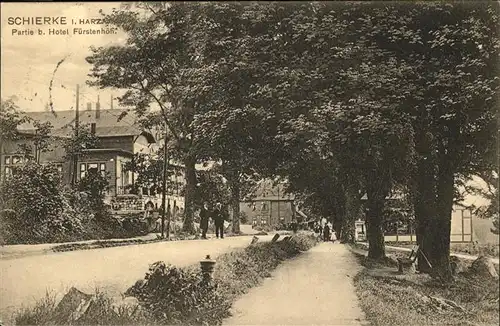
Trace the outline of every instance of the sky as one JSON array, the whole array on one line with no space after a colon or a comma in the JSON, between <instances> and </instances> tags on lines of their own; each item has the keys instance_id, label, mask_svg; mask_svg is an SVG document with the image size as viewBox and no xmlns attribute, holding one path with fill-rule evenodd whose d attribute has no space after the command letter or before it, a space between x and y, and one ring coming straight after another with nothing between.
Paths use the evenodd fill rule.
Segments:
<instances>
[{"instance_id":1,"label":"sky","mask_svg":"<svg viewBox=\"0 0 500 326\"><path fill-rule=\"evenodd\" d=\"M26 111L43 111L50 100L49 84L58 62L62 59L67 58L59 67L54 76L52 91L52 98L54 110L74 110L76 102L76 85L80 84L80 110L84 110L89 102L95 103L99 94L102 109L108 108L112 96L121 95L119 91L110 89L98 90L85 85L91 66L84 60L90 53L89 46L105 46L123 42L125 38L123 32L107 35L72 35L72 29L76 27L100 29L104 25L83 25L79 24L80 19L99 18L100 8L106 13L111 12L112 8L119 7L120 3L116 2L54 3L1 3L1 96L3 100L15 95L19 109ZM76 24L63 26L33 25L8 25L9 18L20 17L24 18L35 17L65 17L68 22L75 20ZM63 29L70 28L70 35L48 35L49 28ZM13 29L21 30L30 29L34 31L36 35L13 35ZM38 28L43 29L44 35L38 35Z\"/></svg>"}]
</instances>

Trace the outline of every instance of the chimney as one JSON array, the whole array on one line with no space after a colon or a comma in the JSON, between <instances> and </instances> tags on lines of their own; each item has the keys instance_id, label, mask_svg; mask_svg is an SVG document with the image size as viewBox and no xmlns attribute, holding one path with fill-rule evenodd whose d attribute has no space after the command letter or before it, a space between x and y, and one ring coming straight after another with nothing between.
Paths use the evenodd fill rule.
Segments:
<instances>
[{"instance_id":1,"label":"chimney","mask_svg":"<svg viewBox=\"0 0 500 326\"><path fill-rule=\"evenodd\" d=\"M87 111L91 111L92 109L92 105L89 101L87 104Z\"/></svg>"},{"instance_id":2,"label":"chimney","mask_svg":"<svg viewBox=\"0 0 500 326\"><path fill-rule=\"evenodd\" d=\"M96 105L95 111L95 115L96 119L99 119L100 117L100 104L99 95L98 98Z\"/></svg>"}]
</instances>

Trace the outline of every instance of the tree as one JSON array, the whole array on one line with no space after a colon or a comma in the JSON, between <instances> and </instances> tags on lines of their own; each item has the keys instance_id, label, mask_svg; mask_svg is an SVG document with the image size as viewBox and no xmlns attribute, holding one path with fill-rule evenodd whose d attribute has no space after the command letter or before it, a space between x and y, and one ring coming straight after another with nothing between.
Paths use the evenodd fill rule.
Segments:
<instances>
[{"instance_id":1,"label":"tree","mask_svg":"<svg viewBox=\"0 0 500 326\"><path fill-rule=\"evenodd\" d=\"M29 161L23 165L13 169L13 177L6 180L0 185L0 194L3 210L10 210L15 213L10 215L10 217L3 221L13 241L24 241L29 240L37 242L38 241L46 240L48 235L50 239L50 232L60 231L64 229L63 218L62 214L64 207L64 193L59 173L57 169L54 165L42 165Z\"/></svg>"},{"instance_id":2,"label":"tree","mask_svg":"<svg viewBox=\"0 0 500 326\"><path fill-rule=\"evenodd\" d=\"M105 22L125 31L128 41L123 45L93 48L93 54L86 59L93 65L90 84L101 87L111 87L128 90L119 100L122 104L132 107L139 116L145 115L151 106L159 108L164 122L173 138L168 140L172 146L172 156L184 164L186 175L184 231L193 232L193 205L196 180L195 164L199 161L197 146L197 130L193 128L192 122L196 113L194 100L186 94L191 94L187 90L194 88L202 92L198 87L200 79L207 75L208 71L200 75L196 69L202 67L199 61L198 50L191 42L191 30L198 22L195 10L199 4L193 3L174 3L167 4L142 4L122 7L105 16Z\"/></svg>"},{"instance_id":3,"label":"tree","mask_svg":"<svg viewBox=\"0 0 500 326\"><path fill-rule=\"evenodd\" d=\"M39 121L34 121L33 125L35 129L34 133L31 137L32 145L28 143L20 144L19 149L23 155L27 157L32 158L38 163L40 163L40 157L41 153L50 151L50 147L53 141L53 139L50 135L53 127L51 123L47 122L43 123Z\"/></svg>"},{"instance_id":4,"label":"tree","mask_svg":"<svg viewBox=\"0 0 500 326\"><path fill-rule=\"evenodd\" d=\"M196 195L195 204L198 210L202 207L204 202L210 203L211 205L215 205L215 203L220 202L225 207L230 201L230 190L224 177L214 169L204 171L197 171L197 180Z\"/></svg>"},{"instance_id":5,"label":"tree","mask_svg":"<svg viewBox=\"0 0 500 326\"><path fill-rule=\"evenodd\" d=\"M63 140L63 145L62 145L65 150L65 156L64 158L68 160L73 158L74 154L80 157L85 157L85 151L89 149L93 149L97 147L99 143L99 139L96 135L92 133L89 125L82 124L78 126L78 130L76 133L74 126L72 132L69 137Z\"/></svg>"},{"instance_id":6,"label":"tree","mask_svg":"<svg viewBox=\"0 0 500 326\"><path fill-rule=\"evenodd\" d=\"M89 125L79 125L77 130L72 126L73 130L69 137L62 139L62 146L65 151L64 159L70 162L72 167L69 170L70 176L70 180L76 181L76 175L78 172L77 168L75 165L75 158L81 158L85 157L87 148L88 149L98 148L97 147L99 143L99 139L96 135L92 133Z\"/></svg>"},{"instance_id":7,"label":"tree","mask_svg":"<svg viewBox=\"0 0 500 326\"><path fill-rule=\"evenodd\" d=\"M133 192L138 193L139 188L148 188L151 194L158 194L163 192L163 184L162 186L164 163L165 158L163 157L164 149L160 148L157 152L153 152L149 154L140 153L136 153L131 161L126 163L124 167L126 171L130 171L136 174L136 178L134 184ZM172 180L172 176L179 173L176 166L169 164L167 174L167 190L175 187L179 187L180 183L179 181L176 185Z\"/></svg>"},{"instance_id":8,"label":"tree","mask_svg":"<svg viewBox=\"0 0 500 326\"><path fill-rule=\"evenodd\" d=\"M22 115L14 101L11 99L6 100L2 99L1 101L0 114L0 139L5 140L10 139L14 139L18 136L18 132L17 127L28 120L28 118Z\"/></svg>"},{"instance_id":9,"label":"tree","mask_svg":"<svg viewBox=\"0 0 500 326\"><path fill-rule=\"evenodd\" d=\"M432 264L434 273L444 279L450 279L449 257L451 212L458 177L477 173L489 166L483 162L495 149L494 142L495 111L498 104L498 31L495 27L498 23L498 3L479 4L465 3L442 4L421 3L409 5L396 4L375 9L373 17L368 21L371 33L367 35L372 45L382 48L398 60L406 81L400 86L405 90L400 100L401 108L413 117L417 154L417 171L413 179L418 242ZM425 260L420 258L419 265L422 270L428 270Z\"/></svg>"},{"instance_id":10,"label":"tree","mask_svg":"<svg viewBox=\"0 0 500 326\"><path fill-rule=\"evenodd\" d=\"M13 99L8 99L6 100L2 99L0 109L0 153L3 153L4 142L10 140L16 140L19 136L18 129L17 131L18 126L28 121L28 117L22 115L20 112Z\"/></svg>"},{"instance_id":11,"label":"tree","mask_svg":"<svg viewBox=\"0 0 500 326\"><path fill-rule=\"evenodd\" d=\"M369 198L371 205L372 234L377 240L378 245L371 245L373 258L383 256L383 239L380 220L386 195L408 161L405 149L412 140L412 132L408 125L408 117L398 115L394 100L398 94L388 97L387 92L397 93L397 83L401 78L397 64L376 48L367 47L361 33L357 32L357 28L364 23L360 19L353 25L351 16L361 17L364 11L345 7L340 12L336 6L319 3L303 3L291 5L275 4L254 4L246 6L243 16L250 21L248 29L238 44L246 50L242 55L242 64L229 66L251 74L253 81L246 89L248 93L244 98L244 109L233 109L240 116L246 117L248 113L261 112L262 131L267 141L261 160L267 168L269 174L281 174L293 178L294 173L307 173L292 169L287 171L300 156L304 156L307 160L304 168L317 167L311 159L336 167L332 171L345 176L347 181L355 180L345 188L349 200L349 215L356 216L361 184L370 185ZM308 155L310 151L317 151L317 155ZM346 125L349 129L342 131L342 125ZM347 169L351 165L356 165L356 169Z\"/></svg>"},{"instance_id":12,"label":"tree","mask_svg":"<svg viewBox=\"0 0 500 326\"><path fill-rule=\"evenodd\" d=\"M102 174L96 169L90 169L82 179L80 179L77 186L78 186L79 191L84 192L88 194L88 198L90 202L90 206L97 211L102 210L104 205L104 198L105 194L109 187L108 176Z\"/></svg>"}]
</instances>

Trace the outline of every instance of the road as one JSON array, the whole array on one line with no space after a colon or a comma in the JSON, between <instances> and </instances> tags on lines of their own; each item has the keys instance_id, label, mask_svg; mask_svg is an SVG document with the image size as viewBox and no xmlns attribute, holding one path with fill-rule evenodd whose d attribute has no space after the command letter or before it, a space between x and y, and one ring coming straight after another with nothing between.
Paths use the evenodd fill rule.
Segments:
<instances>
[{"instance_id":1,"label":"road","mask_svg":"<svg viewBox=\"0 0 500 326\"><path fill-rule=\"evenodd\" d=\"M294 259L282 264L272 273L272 277L265 280L261 286L250 289L248 293L244 295L236 301L232 308L233 316L224 321L222 325L362 325L366 325L366 319L358 300L353 282L354 276L360 271L361 267L354 256L344 244L322 243Z\"/></svg>"},{"instance_id":2,"label":"road","mask_svg":"<svg viewBox=\"0 0 500 326\"><path fill-rule=\"evenodd\" d=\"M251 236L229 237L222 240L216 239L163 242L99 249L56 253L5 260L0 260L0 321L9 322L13 313L23 305L31 305L37 300L43 297L47 290L62 293L73 286L87 293L92 293L96 287L112 295L119 295L139 279L143 278L148 269L149 264L160 260L178 266L184 266L196 263L208 254L215 257L234 248L246 247L251 242ZM260 241L270 241L273 236L259 236Z\"/></svg>"}]
</instances>

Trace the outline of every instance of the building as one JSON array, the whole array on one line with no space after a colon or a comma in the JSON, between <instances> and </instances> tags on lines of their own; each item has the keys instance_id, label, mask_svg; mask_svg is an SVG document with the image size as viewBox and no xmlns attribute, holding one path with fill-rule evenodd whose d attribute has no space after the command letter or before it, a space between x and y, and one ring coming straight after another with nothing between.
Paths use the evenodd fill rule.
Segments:
<instances>
[{"instance_id":1,"label":"building","mask_svg":"<svg viewBox=\"0 0 500 326\"><path fill-rule=\"evenodd\" d=\"M88 127L100 140L97 148L85 150L83 155L78 158L76 176L77 181L87 174L90 170L94 169L108 176L109 188L106 197L107 201L122 196L129 198L123 202L129 203L129 207L139 208L136 200L132 200L131 192L135 177L133 173L126 171L125 165L131 161L135 153L151 153L157 149L157 144L151 132L141 129L134 114L124 109L102 109L98 101L93 111L91 103L87 103L87 110L79 112L79 125ZM37 152L33 145L33 139L36 133L34 121L48 122L52 125L52 129L49 146L45 151L37 153L40 163L52 163L57 165L66 184L70 184L73 177L74 170L72 162L65 157L65 152L62 145L64 140L72 136L75 120L75 110L58 111L24 112L32 120L17 127L20 135L18 140L3 142L0 163L0 173L2 178L8 177L16 165L22 163L27 159L18 149L23 145L31 145L33 151ZM158 196L153 196L149 201L156 201ZM142 188L137 195L142 195Z\"/></svg>"},{"instance_id":2,"label":"building","mask_svg":"<svg viewBox=\"0 0 500 326\"><path fill-rule=\"evenodd\" d=\"M268 180L261 181L252 197L244 201L240 202L240 211L246 214L249 219L248 223L250 223L254 226L275 228L288 225L293 222L301 222L307 219L306 215L298 209L295 200L295 196L285 193L283 185L274 185L272 181Z\"/></svg>"},{"instance_id":3,"label":"building","mask_svg":"<svg viewBox=\"0 0 500 326\"><path fill-rule=\"evenodd\" d=\"M404 197L400 195L396 195L386 198L386 210L387 214L384 221L384 237L386 242L416 242L416 224L414 215L409 209L405 209L402 203ZM459 205L454 205L452 211L451 219L450 242L455 243L464 243L476 241L476 235L475 237L472 209ZM356 229L356 239L363 242L366 238L366 215L355 221ZM367 198L365 194L361 199L365 203Z\"/></svg>"}]
</instances>

